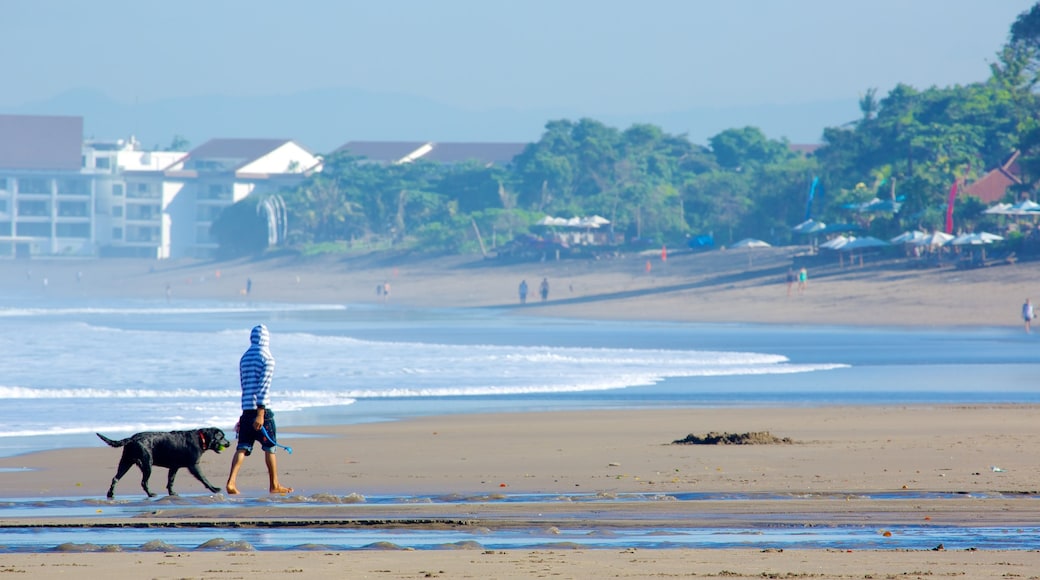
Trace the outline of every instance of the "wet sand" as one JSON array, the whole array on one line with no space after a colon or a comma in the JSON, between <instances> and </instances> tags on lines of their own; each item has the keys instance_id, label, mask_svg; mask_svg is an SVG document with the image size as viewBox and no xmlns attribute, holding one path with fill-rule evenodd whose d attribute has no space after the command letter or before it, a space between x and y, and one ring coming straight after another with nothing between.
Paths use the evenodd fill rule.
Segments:
<instances>
[{"instance_id":1,"label":"wet sand","mask_svg":"<svg viewBox=\"0 0 1040 580\"><path fill-rule=\"evenodd\" d=\"M881 530L886 526L925 524L964 526L1033 526L1040 518L1035 496L1040 470L1031 452L1038 408L1029 406L896 407L892 408L715 409L564 412L431 417L399 422L292 429L325 436L292 438L293 454L279 456L283 482L295 486L297 497L389 495L463 496L476 502L465 510L466 525L496 527L714 526L731 524L735 513L759 525L803 519L813 525L862 525ZM138 562L154 562L150 577L237 577L248 572L284 573L292 569L306 577L414 577L429 572L436 577L523 578L541 574L575 578L603 577L607 570L620 577L703 575L841 578L963 574L971 578L1030 576L1040 567L1040 551L904 550L719 550L561 549L476 550L241 553L208 552L91 554L0 554L0 565L8 570L60 575L74 567L78 574L136 577L122 568ZM185 522L240 526L259 521L335 522L401 520L428 526L459 519L458 507L435 502L390 506L343 503L304 507L270 501L249 507L220 503L182 507L168 504L132 520L137 525ZM0 472L0 485L8 496L40 498L105 494L118 454L107 448L91 447L0 459L0 467L30 467L30 471ZM762 431L793 439L792 444L707 446L671 444L691 433ZM626 503L624 493L667 495L691 492L766 494L764 500ZM554 500L516 504L496 502L498 496L524 493L559 495L589 493L619 500L589 504ZM264 465L258 457L248 458L239 480L245 498L267 498ZM201 468L215 483L226 477L228 457L209 453ZM141 499L134 471L117 488L117 497ZM182 495L207 495L187 473L177 479ZM910 493L908 499L871 500L862 495ZM957 499L923 499L927 491L961 494ZM76 525L89 525L94 519L79 517Z\"/></svg>"}]
</instances>

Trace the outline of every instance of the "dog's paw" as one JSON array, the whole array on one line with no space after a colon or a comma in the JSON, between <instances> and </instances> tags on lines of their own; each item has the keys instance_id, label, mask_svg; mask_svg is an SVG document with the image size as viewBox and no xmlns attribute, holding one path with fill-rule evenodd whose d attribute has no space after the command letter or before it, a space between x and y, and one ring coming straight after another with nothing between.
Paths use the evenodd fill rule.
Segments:
<instances>
[{"instance_id":1,"label":"dog's paw","mask_svg":"<svg viewBox=\"0 0 1040 580\"><path fill-rule=\"evenodd\" d=\"M156 497L157 494L156 494L152 492L147 492L148 497Z\"/></svg>"},{"instance_id":2,"label":"dog's paw","mask_svg":"<svg viewBox=\"0 0 1040 580\"><path fill-rule=\"evenodd\" d=\"M208 487L209 491L216 493L221 491L221 488L217 487L213 487L212 486Z\"/></svg>"}]
</instances>

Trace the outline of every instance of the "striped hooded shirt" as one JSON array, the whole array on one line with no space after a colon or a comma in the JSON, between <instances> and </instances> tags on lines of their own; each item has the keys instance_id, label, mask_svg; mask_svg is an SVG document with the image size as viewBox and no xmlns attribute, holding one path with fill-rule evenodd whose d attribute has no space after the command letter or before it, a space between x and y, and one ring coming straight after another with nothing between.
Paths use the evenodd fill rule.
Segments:
<instances>
[{"instance_id":1,"label":"striped hooded shirt","mask_svg":"<svg viewBox=\"0 0 1040 580\"><path fill-rule=\"evenodd\" d=\"M241 405L243 410L252 410L268 407L268 394L272 381L275 361L269 349L269 331L265 325L259 324L252 329L250 338L251 344L240 359L240 378L242 393Z\"/></svg>"}]
</instances>

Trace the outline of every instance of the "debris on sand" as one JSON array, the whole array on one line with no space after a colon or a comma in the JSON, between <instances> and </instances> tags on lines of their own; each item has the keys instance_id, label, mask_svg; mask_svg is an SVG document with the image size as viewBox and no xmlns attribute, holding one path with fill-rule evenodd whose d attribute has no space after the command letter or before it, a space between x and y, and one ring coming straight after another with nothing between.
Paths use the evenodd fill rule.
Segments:
<instances>
[{"instance_id":1,"label":"debris on sand","mask_svg":"<svg viewBox=\"0 0 1040 580\"><path fill-rule=\"evenodd\" d=\"M747 432L743 434L710 432L705 435L699 435L689 434L683 439L676 440L671 443L675 444L702 445L749 445L772 444L792 444L793 440L789 438L777 438L767 431L761 432Z\"/></svg>"}]
</instances>

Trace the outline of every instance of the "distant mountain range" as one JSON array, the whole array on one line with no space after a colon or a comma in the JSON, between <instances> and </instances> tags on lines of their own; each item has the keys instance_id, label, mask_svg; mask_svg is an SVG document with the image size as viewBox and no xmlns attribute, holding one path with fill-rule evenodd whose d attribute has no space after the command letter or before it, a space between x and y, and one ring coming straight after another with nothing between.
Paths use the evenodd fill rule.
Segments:
<instances>
[{"instance_id":1,"label":"distant mountain range","mask_svg":"<svg viewBox=\"0 0 1040 580\"><path fill-rule=\"evenodd\" d=\"M824 127L843 125L860 117L856 99L795 104L716 108L694 108L666 113L646 114L597 115L562 108L527 110L504 109L470 110L447 105L422 97L364 91L359 89L333 88L279 95L242 97L222 96L183 97L130 104L119 102L98 91L82 89L67 91L49 99L1 108L0 113L83 116L85 137L109 141L134 135L145 147L166 147L176 135L186 138L193 147L215 137L270 138L292 138L316 153L326 153L349 141L366 140L384 141L499 142L534 142L540 138L548 120L589 118L623 130L636 122L657 125L670 134L684 134L695 143L706 144L708 138L728 128L757 126L773 139L787 138L792 143L819 143Z\"/></svg>"}]
</instances>

